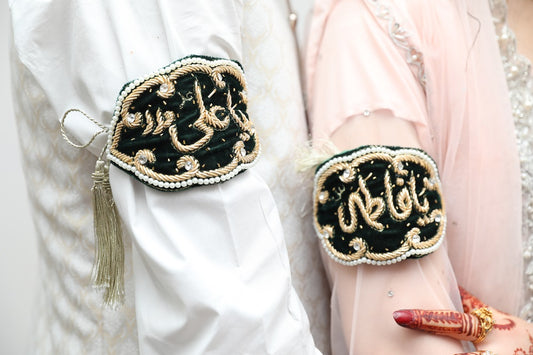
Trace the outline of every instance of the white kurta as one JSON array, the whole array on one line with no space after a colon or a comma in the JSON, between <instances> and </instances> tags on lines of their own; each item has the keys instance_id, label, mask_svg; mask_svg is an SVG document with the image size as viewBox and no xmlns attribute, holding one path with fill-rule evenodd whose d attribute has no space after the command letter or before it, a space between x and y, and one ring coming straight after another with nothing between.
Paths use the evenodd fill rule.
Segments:
<instances>
[{"instance_id":1,"label":"white kurta","mask_svg":"<svg viewBox=\"0 0 533 355\"><path fill-rule=\"evenodd\" d=\"M139 351L148 354L223 354L232 353L255 354L308 354L317 352L310 334L308 320L298 296L292 286L288 258L281 225L273 198L266 184L253 169L223 184L199 187L186 191L166 193L149 188L113 166L110 174L114 196L126 230L134 242L132 254ZM242 32L244 3L240 1L139 1L134 3L119 1L31 1L19 0L10 2L13 21L15 48L21 62L31 73L46 96L51 110L58 118L69 108L81 109L102 124L109 124L114 101L123 84L153 71L183 56L195 54L243 60ZM66 123L68 131L82 142L87 141L97 129L81 116L70 116ZM100 137L88 148L94 155L101 151L104 137Z\"/></svg>"}]
</instances>

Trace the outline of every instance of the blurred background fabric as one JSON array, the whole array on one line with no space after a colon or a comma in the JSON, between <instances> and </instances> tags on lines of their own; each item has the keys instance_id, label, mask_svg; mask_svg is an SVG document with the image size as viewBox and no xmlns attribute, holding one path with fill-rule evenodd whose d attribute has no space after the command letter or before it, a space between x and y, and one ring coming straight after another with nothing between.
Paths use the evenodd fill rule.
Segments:
<instances>
[{"instance_id":1,"label":"blurred background fabric","mask_svg":"<svg viewBox=\"0 0 533 355\"><path fill-rule=\"evenodd\" d=\"M10 28L9 13L7 1L0 1L0 83L0 104L2 111L3 137L0 141L0 150L7 160L1 164L0 199L0 224L2 228L0 235L1 244L0 253L0 320L0 353L17 355L27 353L29 349L31 324L37 281L37 245L33 223L31 218L25 182L22 171L19 146L14 115L11 100L11 88L9 56Z\"/></svg>"}]
</instances>

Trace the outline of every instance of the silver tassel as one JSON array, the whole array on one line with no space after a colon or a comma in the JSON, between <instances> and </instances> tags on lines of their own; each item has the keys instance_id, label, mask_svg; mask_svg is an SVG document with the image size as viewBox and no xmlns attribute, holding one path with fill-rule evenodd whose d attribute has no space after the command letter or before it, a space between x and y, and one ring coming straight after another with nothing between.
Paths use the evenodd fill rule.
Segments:
<instances>
[{"instance_id":1,"label":"silver tassel","mask_svg":"<svg viewBox=\"0 0 533 355\"><path fill-rule=\"evenodd\" d=\"M124 302L124 249L119 215L115 205L109 181L109 164L104 161L103 156L105 155L107 146L104 147L96 163L95 170L92 176L94 183L92 188L93 210L93 225L96 242L95 249L95 260L92 273L92 280L96 288L103 289L104 293L104 305L117 308ZM86 148L101 134L109 132L109 128L103 125L79 109L69 109L64 114L60 122L61 135L72 146L78 148ZM65 128L65 120L71 112L78 112L100 128L90 139L86 144L80 144L70 139Z\"/></svg>"},{"instance_id":2,"label":"silver tassel","mask_svg":"<svg viewBox=\"0 0 533 355\"><path fill-rule=\"evenodd\" d=\"M109 166L100 157L96 164L95 170L92 176L94 183L92 188L94 217L94 230L96 242L96 247L95 260L93 270L93 282L95 287L103 289L104 293L104 304L113 308L117 308L124 301L124 249L119 215L114 202L109 181Z\"/></svg>"}]
</instances>

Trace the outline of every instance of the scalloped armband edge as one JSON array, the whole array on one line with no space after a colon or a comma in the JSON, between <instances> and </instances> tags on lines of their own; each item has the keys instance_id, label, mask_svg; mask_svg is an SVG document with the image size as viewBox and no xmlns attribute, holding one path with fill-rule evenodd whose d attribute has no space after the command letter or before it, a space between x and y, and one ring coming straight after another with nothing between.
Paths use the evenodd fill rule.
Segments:
<instances>
[{"instance_id":1,"label":"scalloped armband edge","mask_svg":"<svg viewBox=\"0 0 533 355\"><path fill-rule=\"evenodd\" d=\"M254 126L247 114L247 86L241 65L237 61L201 56L189 56L176 61L144 77L126 84L121 91L116 103L107 145L107 157L115 165L134 176L143 183L160 190L171 191L195 186L219 183L230 179L253 165L260 153L260 145L256 135Z\"/></svg>"},{"instance_id":2,"label":"scalloped armband edge","mask_svg":"<svg viewBox=\"0 0 533 355\"><path fill-rule=\"evenodd\" d=\"M437 166L430 156L421 149L385 146L363 146L334 156L318 166L315 175L313 197L314 227L323 247L332 259L344 265L370 264L375 265L389 265L411 258L421 257L435 251L443 242L446 225L446 216Z\"/></svg>"}]
</instances>

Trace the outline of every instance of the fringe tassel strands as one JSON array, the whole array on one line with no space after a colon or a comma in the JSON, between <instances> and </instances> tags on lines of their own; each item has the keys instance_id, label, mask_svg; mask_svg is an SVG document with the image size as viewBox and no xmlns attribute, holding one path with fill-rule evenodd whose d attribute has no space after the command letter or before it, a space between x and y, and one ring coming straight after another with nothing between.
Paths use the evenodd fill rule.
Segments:
<instances>
[{"instance_id":1,"label":"fringe tassel strands","mask_svg":"<svg viewBox=\"0 0 533 355\"><path fill-rule=\"evenodd\" d=\"M109 181L109 166L102 160L98 158L93 176L94 184L91 190L92 192L94 216L94 229L96 244L95 260L92 278L93 276L94 287L104 290L104 304L113 308L117 308L124 301L124 249L119 215L114 202Z\"/></svg>"},{"instance_id":2,"label":"fringe tassel strands","mask_svg":"<svg viewBox=\"0 0 533 355\"><path fill-rule=\"evenodd\" d=\"M329 159L333 156L340 153L339 149L330 140L324 139L319 139L312 142L309 141L304 145L297 148L296 155L296 167L299 172L312 171L313 173L317 166Z\"/></svg>"},{"instance_id":3,"label":"fringe tassel strands","mask_svg":"<svg viewBox=\"0 0 533 355\"><path fill-rule=\"evenodd\" d=\"M116 309L124 302L124 249L119 215L113 199L109 178L109 162L104 161L103 156L105 155L107 146L104 146L95 166L95 170L92 176L94 183L92 188L93 212L93 225L95 237L95 260L92 272L92 280L95 287L104 291L103 299L104 305ZM60 122L61 135L71 146L82 149L87 147L101 134L109 133L109 128L94 119L79 109L69 109L64 114ZM65 124L67 117L74 112L82 115L100 129L94 133L87 143L81 144L74 141L67 135Z\"/></svg>"}]
</instances>

